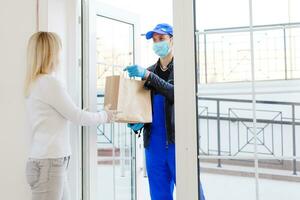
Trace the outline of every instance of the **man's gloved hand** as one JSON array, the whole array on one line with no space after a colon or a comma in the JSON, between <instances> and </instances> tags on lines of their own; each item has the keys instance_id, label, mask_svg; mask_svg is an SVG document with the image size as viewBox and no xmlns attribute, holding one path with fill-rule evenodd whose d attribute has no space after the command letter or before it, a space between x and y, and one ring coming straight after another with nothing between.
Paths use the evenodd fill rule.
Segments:
<instances>
[{"instance_id":1,"label":"man's gloved hand","mask_svg":"<svg viewBox=\"0 0 300 200\"><path fill-rule=\"evenodd\" d=\"M137 65L130 65L132 66L128 66L123 70L126 71L129 73L129 77L136 77L145 78L147 70L146 69L141 67Z\"/></svg>"},{"instance_id":2,"label":"man's gloved hand","mask_svg":"<svg viewBox=\"0 0 300 200\"><path fill-rule=\"evenodd\" d=\"M135 124L128 124L127 126L132 129L132 130L136 132L137 131L138 131L143 128L144 124L142 123L137 123Z\"/></svg>"}]
</instances>

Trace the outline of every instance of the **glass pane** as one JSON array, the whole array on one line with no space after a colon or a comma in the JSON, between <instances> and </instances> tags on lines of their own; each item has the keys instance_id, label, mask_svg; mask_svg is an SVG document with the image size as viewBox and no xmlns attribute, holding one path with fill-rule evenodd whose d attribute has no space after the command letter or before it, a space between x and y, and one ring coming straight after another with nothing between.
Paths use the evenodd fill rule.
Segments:
<instances>
[{"instance_id":1,"label":"glass pane","mask_svg":"<svg viewBox=\"0 0 300 200\"><path fill-rule=\"evenodd\" d=\"M199 144L200 180L202 184L206 198L210 200L217 200L222 199L229 200L252 200L256 199L256 194L254 146L253 106L251 96L251 56L249 31L246 30L249 23L248 14L248 0L242 1L223 1L197 0L196 3L197 30L201 30L197 33L197 51L198 91Z\"/></svg>"},{"instance_id":2,"label":"glass pane","mask_svg":"<svg viewBox=\"0 0 300 200\"><path fill-rule=\"evenodd\" d=\"M197 3L197 28L198 32L197 37L199 56L198 61L201 66L200 71L200 83L241 82L251 81L251 60L250 53L249 24L248 17L243 16L249 12L245 8L236 10L243 3L247 5L248 1L241 1L233 7L231 1L227 2L225 7L229 7L228 9L221 8L214 8L213 4L222 4L222 2L216 0L207 2L203 0L201 5ZM277 80L296 79L300 77L299 51L300 45L299 36L300 38L300 13L294 11L294 5L299 4L295 1L289 1L281 0L274 2L274 6L269 6L272 1L267 0L263 1L254 1L253 5L254 29L254 55L256 80ZM215 19L220 14L229 13L216 23ZM243 11L243 14L235 19L231 19L230 16ZM238 25L237 21L244 19L242 24ZM264 13L268 9L268 16ZM232 23L234 25L227 25ZM217 10L222 9L222 11Z\"/></svg>"},{"instance_id":3,"label":"glass pane","mask_svg":"<svg viewBox=\"0 0 300 200\"><path fill-rule=\"evenodd\" d=\"M254 138L252 101L246 96L238 95L238 99L231 95L226 95L226 98L220 98L225 95L217 96L211 97L200 97L199 102L199 129L200 177L204 190L207 199L226 199L235 200L242 199L251 200L255 199L256 192L255 188L255 184L254 150ZM217 156L223 156L223 159L217 159ZM239 87L239 85L232 85L232 87Z\"/></svg>"},{"instance_id":4,"label":"glass pane","mask_svg":"<svg viewBox=\"0 0 300 200\"><path fill-rule=\"evenodd\" d=\"M232 82L240 82L251 81L251 65L249 35L249 28L225 28L221 30L207 30L204 32L200 32L197 34L197 38L199 45L199 62L202 67L200 69L200 83L207 83ZM300 77L300 57L298 52L300 48L300 28L293 26L284 25L276 26L271 25L258 28L254 28L254 38L255 66L256 80L275 80L294 79Z\"/></svg>"},{"instance_id":5,"label":"glass pane","mask_svg":"<svg viewBox=\"0 0 300 200\"><path fill-rule=\"evenodd\" d=\"M287 73L287 79L296 79L300 78L300 22L298 26L299 27L286 27L285 32L286 52L286 66L287 70L286 75Z\"/></svg>"},{"instance_id":6,"label":"glass pane","mask_svg":"<svg viewBox=\"0 0 300 200\"><path fill-rule=\"evenodd\" d=\"M255 66L256 80L272 80L285 79L285 57L284 32L284 28L279 28L274 30L270 29L271 30L259 30L254 32L254 42L255 62Z\"/></svg>"},{"instance_id":7,"label":"glass pane","mask_svg":"<svg viewBox=\"0 0 300 200\"><path fill-rule=\"evenodd\" d=\"M256 110L257 124L257 142L259 161L259 188L261 199L268 199L279 200L283 198L285 194L289 194L289 199L294 200L298 199L300 194L298 191L297 186L300 180L299 171L299 161L290 158L292 157L300 155L299 140L297 139L300 128L300 95L299 91L296 87L300 83L299 80L279 80L271 82L263 81L256 82ZM275 64L279 60L274 58L274 65L280 65L280 62ZM259 76L257 76L257 80L259 80ZM255 68L260 66L255 65Z\"/></svg>"},{"instance_id":8,"label":"glass pane","mask_svg":"<svg viewBox=\"0 0 300 200\"><path fill-rule=\"evenodd\" d=\"M97 74L100 80L104 80L103 77L113 74L119 74L122 67L132 64L136 64L146 68L156 63L158 59L152 48L153 44L153 40L146 40L144 34L153 29L158 23L167 23L172 25L172 0L154 0L150 2L143 0L96 0L112 8L120 9L121 13L115 13L121 15L128 12L126 19L133 17L137 23L134 30L135 34L139 36L136 41L137 47L135 50L138 54L135 55L135 63L131 62L133 57L132 53L132 28L130 25L121 22L98 17L97 27L99 28L97 34L98 40L97 45L102 47L98 47L99 52L98 65L98 70ZM146 159L142 138L142 137L136 140L137 149L136 166L138 170L136 176L138 190L136 194L138 198L145 200L151 200L150 191L146 169ZM113 180L105 178L102 182L101 188L99 194L105 193L107 196L106 200L114 200L113 196L109 195L115 192L123 191L121 187L118 189L113 190ZM100 168L99 170L99 180L101 180L100 176L109 177L113 177L113 169L111 165L103 165L100 167L106 167L110 170L102 173ZM106 127L105 136L98 137L98 141L103 141L110 140L114 135L108 131L109 127ZM104 88L104 81L98 81L98 94L102 96ZM111 143L109 147L105 147L104 144L99 144L101 148L113 148ZM118 140L119 135L115 133L115 140ZM130 197L126 195L126 200L130 199ZM135 190L137 188L133 187L131 188ZM130 166L133 167L133 162ZM123 130L124 126L120 129Z\"/></svg>"},{"instance_id":9,"label":"glass pane","mask_svg":"<svg viewBox=\"0 0 300 200\"><path fill-rule=\"evenodd\" d=\"M216 29L228 27L237 27L244 26L248 25L249 21L248 16L248 0L228 0L224 1L218 0L197 0L196 9L197 18L196 25L197 30L202 31L209 29Z\"/></svg>"},{"instance_id":10,"label":"glass pane","mask_svg":"<svg viewBox=\"0 0 300 200\"><path fill-rule=\"evenodd\" d=\"M253 21L254 25L280 24L283 23L299 22L300 20L300 15L298 10L296 9L300 7L300 2L297 0L278 0L274 1L270 0L253 0Z\"/></svg>"},{"instance_id":11,"label":"glass pane","mask_svg":"<svg viewBox=\"0 0 300 200\"><path fill-rule=\"evenodd\" d=\"M99 92L103 93L104 89L105 77L109 75L118 75L123 73L123 68L128 65L133 64L133 25L110 19L104 17L98 16L96 21L97 31L97 65L97 88Z\"/></svg>"},{"instance_id":12,"label":"glass pane","mask_svg":"<svg viewBox=\"0 0 300 200\"><path fill-rule=\"evenodd\" d=\"M299 172L300 174L300 164L299 160L294 160L286 158L284 159L280 158L276 159L260 159L259 164L259 187L260 195L261 199L265 199L280 200L288 198L290 200L298 200L300 197L300 192L298 188L300 179Z\"/></svg>"},{"instance_id":13,"label":"glass pane","mask_svg":"<svg viewBox=\"0 0 300 200\"><path fill-rule=\"evenodd\" d=\"M104 200L112 199L116 200L135 199L135 137L128 128L126 124L113 123L115 124L111 124L101 125L97 127L97 133L98 137L97 142L98 152L98 178L99 188L97 188L99 200L103 199ZM99 110L103 109L104 97L105 77L111 75L118 75L122 73L124 67L133 63L133 25L110 19L98 15L97 20L97 101Z\"/></svg>"},{"instance_id":14,"label":"glass pane","mask_svg":"<svg viewBox=\"0 0 300 200\"><path fill-rule=\"evenodd\" d=\"M198 50L198 62L201 67L199 67L199 79L201 83L207 83L228 82L249 80L251 77L249 72L250 68L249 61L249 44L248 35L240 31L241 32L233 31L235 32L227 31L235 27L242 27L248 25L248 7L247 0L233 0L225 1L215 0L211 1L203 0L196 0L196 29L198 32L197 36Z\"/></svg>"},{"instance_id":15,"label":"glass pane","mask_svg":"<svg viewBox=\"0 0 300 200\"><path fill-rule=\"evenodd\" d=\"M260 1L254 0L253 17L255 25L269 25L260 27L261 30L254 31L254 56L255 60L254 64L255 74L255 95L256 103L255 110L257 121L257 146L259 162L259 193L261 199L269 199L276 200L287 199L296 200L300 198L300 194L298 187L300 179L299 172L299 162L292 158L300 154L298 135L300 128L300 94L298 88L299 80L288 80L299 78L299 56L295 54L299 48L299 24L288 24L297 18L293 13L291 6L297 2L293 1L285 1L281 0L277 1L262 0ZM268 15L264 14L266 9L268 9ZM281 24L275 26L269 24Z\"/></svg>"},{"instance_id":16,"label":"glass pane","mask_svg":"<svg viewBox=\"0 0 300 200\"><path fill-rule=\"evenodd\" d=\"M254 172L253 161L245 160L228 160L221 167L217 167L217 163L212 163L208 164L205 160L200 159L201 165L201 173L200 177L206 199L213 200L221 200L219 199L228 200L241 200L239 199L248 200L255 200L255 191ZM242 165L246 164L246 166Z\"/></svg>"},{"instance_id":17,"label":"glass pane","mask_svg":"<svg viewBox=\"0 0 300 200\"><path fill-rule=\"evenodd\" d=\"M221 30L218 32L208 30L204 32L200 32L198 36L199 40L199 50L200 78L200 83L214 83L223 82L246 81L250 81L251 79L250 57L249 42L249 34L244 32L224 33L225 30Z\"/></svg>"}]
</instances>

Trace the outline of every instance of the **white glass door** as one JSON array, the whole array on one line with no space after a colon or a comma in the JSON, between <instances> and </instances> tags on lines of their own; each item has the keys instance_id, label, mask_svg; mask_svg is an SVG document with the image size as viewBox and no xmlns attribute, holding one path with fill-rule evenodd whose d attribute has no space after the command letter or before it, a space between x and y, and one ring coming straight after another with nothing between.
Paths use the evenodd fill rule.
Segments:
<instances>
[{"instance_id":1,"label":"white glass door","mask_svg":"<svg viewBox=\"0 0 300 200\"><path fill-rule=\"evenodd\" d=\"M295 200L300 198L299 185L299 142L298 137L300 109L298 88L299 82L299 57L296 52L299 47L299 26L300 14L293 9L300 3L298 1L241 0L174 0L174 33L175 55L177 64L175 69L175 100L177 106L175 112L183 112L184 108L187 114L183 117L179 117L176 122L177 132L176 138L177 158L177 197L181 199L188 194L188 199L194 199L198 194L197 190L199 183L195 177L201 181L206 199L213 200L223 199L228 200L266 200L270 199L275 200L287 199ZM190 186L180 184L186 177L190 178ZM189 139L194 137L197 130L198 142ZM179 94L185 92L185 102ZM198 159L199 169L194 162ZM189 80L196 75L196 80ZM185 158L187 153L192 156ZM195 167L187 166L186 162ZM192 100L196 95L197 101ZM193 111L197 110L196 116ZM193 49L191 43L195 44ZM187 133L189 138L185 139ZM195 118L198 123L194 123Z\"/></svg>"},{"instance_id":2,"label":"white glass door","mask_svg":"<svg viewBox=\"0 0 300 200\"><path fill-rule=\"evenodd\" d=\"M138 46L136 41L138 29L137 21L137 17L129 13L101 3L90 1L88 15L90 20L82 20L90 25L84 30L88 36L84 41L88 43L86 56L88 60L85 71L87 86L82 88L87 88L88 92L83 91L89 109L100 111L104 109L103 107L104 99L105 77L113 75L121 75L124 68L137 62L139 56L137 53ZM109 200L136 200L136 135L123 123L113 123L111 124L105 124L86 130L88 133L85 140L83 149L84 153L84 171L83 176L89 176L88 179L83 177L86 194L86 199Z\"/></svg>"},{"instance_id":3,"label":"white glass door","mask_svg":"<svg viewBox=\"0 0 300 200\"><path fill-rule=\"evenodd\" d=\"M114 200L129 199L135 199L135 135L127 128L127 124L114 123L112 124L101 125L97 127L97 145L98 165L97 169L98 179L98 197L103 200L110 199ZM106 17L107 16L97 15L96 20L96 33L97 63L96 67L97 71L97 106L99 110L103 109L104 95L105 77L112 75L120 75L123 71L124 67L133 63L134 55L133 49L134 28L133 24Z\"/></svg>"}]
</instances>

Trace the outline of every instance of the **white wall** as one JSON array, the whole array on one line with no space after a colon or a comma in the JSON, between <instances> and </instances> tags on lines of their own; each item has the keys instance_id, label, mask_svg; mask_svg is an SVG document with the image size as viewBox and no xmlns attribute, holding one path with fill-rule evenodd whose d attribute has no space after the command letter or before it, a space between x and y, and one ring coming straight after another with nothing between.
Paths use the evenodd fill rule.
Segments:
<instances>
[{"instance_id":1,"label":"white wall","mask_svg":"<svg viewBox=\"0 0 300 200\"><path fill-rule=\"evenodd\" d=\"M19 200L29 200L31 196L29 187L27 185L25 177L25 166L29 143L29 139L26 134L26 121L23 96L23 81L25 76L26 60L26 49L27 41L31 34L37 30L36 21L36 0L28 0L24 1L20 0L1 0L0 15L0 98L0 155L1 159L0 172L0 199ZM78 38L80 33L80 26L77 22L79 13L79 1L69 0L40 0L40 30L57 32L61 36L63 44L63 57L61 70L59 76L62 81L66 83L68 90L75 101L79 106L80 102L80 70L78 64L78 58L80 55L80 42ZM78 199L80 194L80 174L78 173L80 169L79 144L79 129L76 125L71 127L72 136L71 140L73 152L73 158L71 163L70 176L70 180L72 192L72 199Z\"/></svg>"},{"instance_id":2,"label":"white wall","mask_svg":"<svg viewBox=\"0 0 300 200\"><path fill-rule=\"evenodd\" d=\"M36 28L35 24L36 18L35 11L36 5L34 0L5 0L1 0L0 13L0 94L0 156L1 160L0 169L0 193L1 199L20 200L30 200L29 190L25 181L25 162L28 149L28 139L25 134L25 117L23 95L22 91L23 87L23 82L25 74L25 66L26 56L25 56L27 40Z\"/></svg>"},{"instance_id":3,"label":"white wall","mask_svg":"<svg viewBox=\"0 0 300 200\"><path fill-rule=\"evenodd\" d=\"M39 16L40 22L39 26L41 31L46 31L55 32L62 38L62 54L61 65L56 75L66 86L69 93L77 105L81 107L80 78L80 67L79 63L80 53L80 24L78 24L78 17L80 14L80 0L40 0ZM71 134L72 155L69 173L69 182L71 191L71 199L79 199L81 195L81 187L80 183L81 179L80 170L81 166L80 147L80 127L72 124L70 128Z\"/></svg>"},{"instance_id":4,"label":"white wall","mask_svg":"<svg viewBox=\"0 0 300 200\"><path fill-rule=\"evenodd\" d=\"M74 0L39 0L42 4L41 10L47 10L43 13L40 13L40 18L48 20L41 21L40 26L42 30L47 31L56 32L61 37L63 46L62 58L61 63L61 67L57 75L66 85L69 93L77 105L81 107L80 78L81 80L79 63L80 53L80 24L78 24L78 17L80 14L80 1ZM70 128L71 135L72 154L69 172L69 183L71 191L71 199L78 200L81 195L81 187L80 183L81 179L80 171L81 167L81 152L80 146L81 142L80 137L80 127L72 124ZM44 13L48 16L43 16Z\"/></svg>"}]
</instances>

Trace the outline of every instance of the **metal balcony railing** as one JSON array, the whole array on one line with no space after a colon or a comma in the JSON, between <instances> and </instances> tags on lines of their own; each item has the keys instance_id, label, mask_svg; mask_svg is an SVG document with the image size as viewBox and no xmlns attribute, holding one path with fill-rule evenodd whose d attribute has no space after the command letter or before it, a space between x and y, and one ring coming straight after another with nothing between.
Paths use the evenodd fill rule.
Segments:
<instances>
[{"instance_id":1,"label":"metal balcony railing","mask_svg":"<svg viewBox=\"0 0 300 200\"><path fill-rule=\"evenodd\" d=\"M232 82L242 82L251 80L251 64L250 59L251 55L250 50L249 27L238 27L214 29L207 29L201 32L196 32L197 54L197 59L198 71L201 83ZM296 79L300 78L300 23L289 23L285 24L278 24L253 26L253 31L254 43L256 80L283 80Z\"/></svg>"},{"instance_id":2,"label":"metal balcony railing","mask_svg":"<svg viewBox=\"0 0 300 200\"><path fill-rule=\"evenodd\" d=\"M199 120L200 155L213 156L228 156L235 157L254 154L254 136L252 111L252 100L198 97L199 112L198 116ZM291 102L269 101L256 101L257 107L256 113L257 115L257 143L259 147L257 153L265 156L264 159L272 158L278 160L282 165L286 157L296 157L300 147L300 141L296 141L297 133L300 129L300 103ZM102 146L106 144L112 145L116 148L120 148L122 155L126 157L126 152L130 152L133 144L132 135L131 131L123 124L117 124L112 129L102 125L98 126L97 134L100 139L98 142ZM103 108L104 95L97 95L99 109ZM297 174L297 162L295 158L291 162L293 174ZM222 160L218 158L218 166L222 167ZM120 143L122 137L127 138ZM130 154L134 154L132 151Z\"/></svg>"},{"instance_id":3,"label":"metal balcony railing","mask_svg":"<svg viewBox=\"0 0 300 200\"><path fill-rule=\"evenodd\" d=\"M231 157L254 154L254 136L252 110L252 100L236 99L208 98L206 97L199 97L199 118L200 154L205 155L227 156ZM264 155L264 159L272 158L278 158L279 161L284 161L286 157L296 157L299 150L300 142L296 140L297 132L300 125L300 103L290 102L268 101L256 101L257 108L256 112L257 118L256 122L257 130L257 136L258 154ZM293 158L292 165L293 174L297 174L297 161ZM221 159L218 159L218 166L221 167Z\"/></svg>"}]
</instances>

